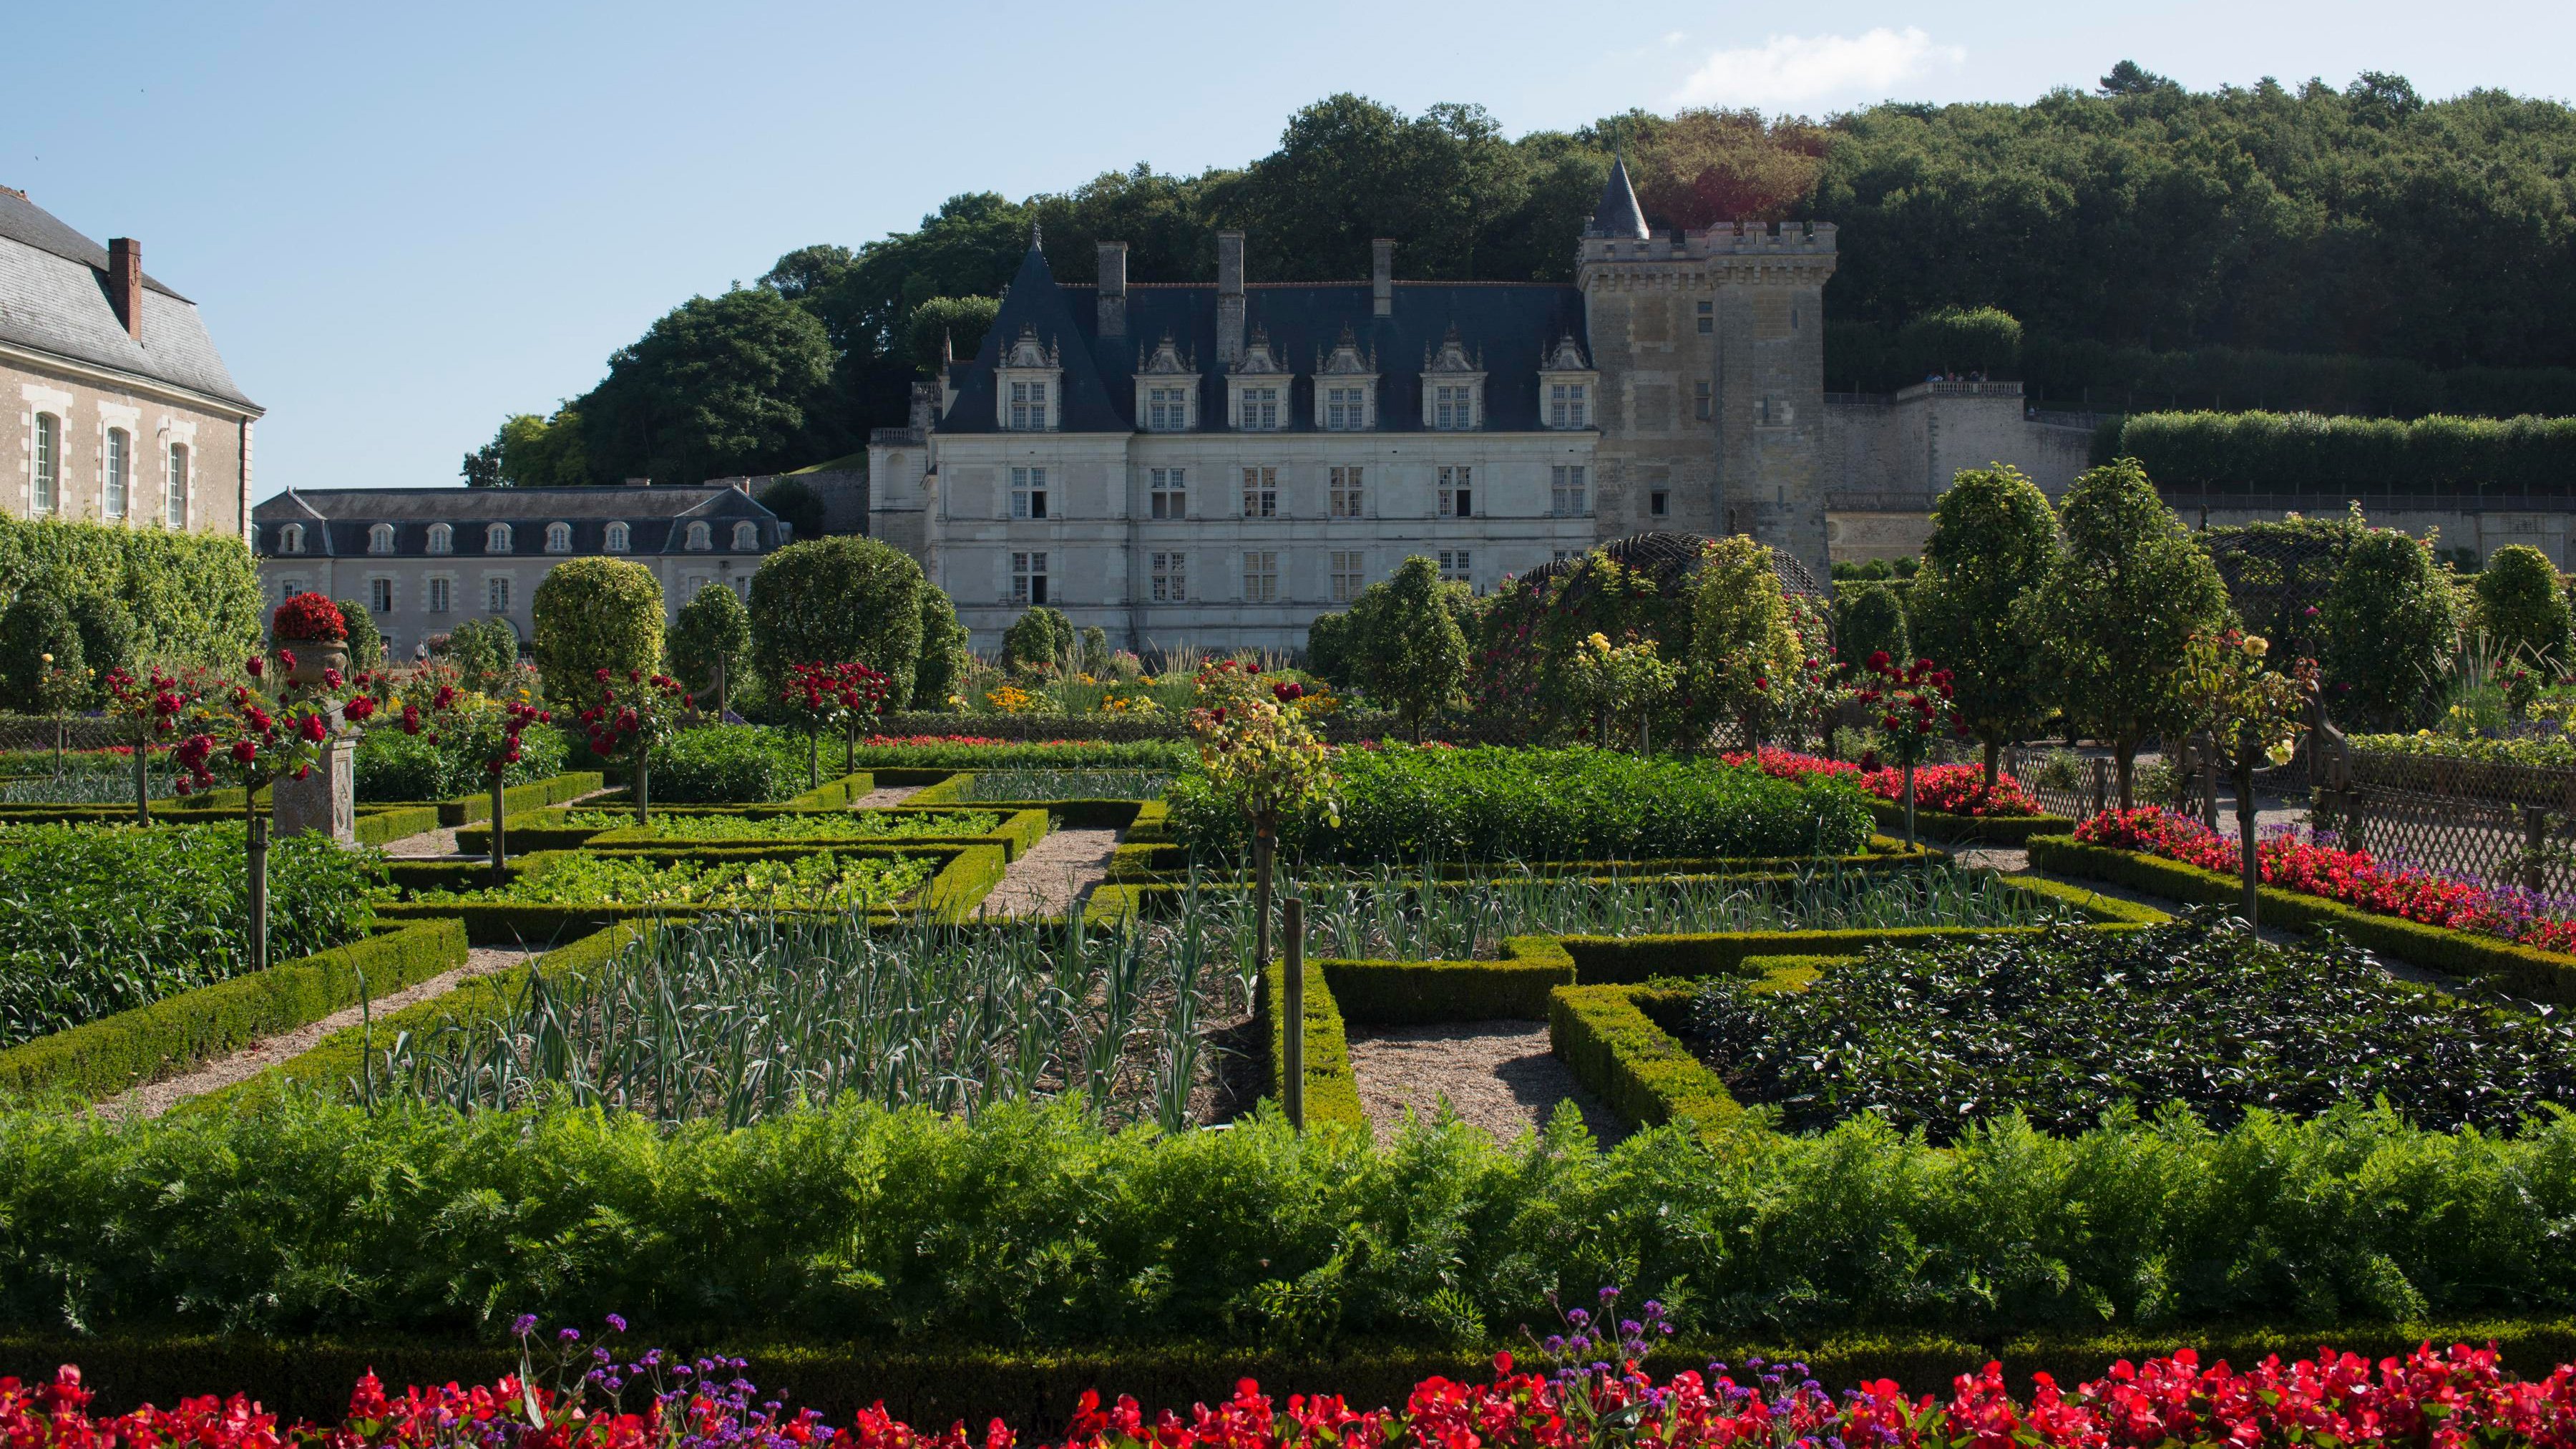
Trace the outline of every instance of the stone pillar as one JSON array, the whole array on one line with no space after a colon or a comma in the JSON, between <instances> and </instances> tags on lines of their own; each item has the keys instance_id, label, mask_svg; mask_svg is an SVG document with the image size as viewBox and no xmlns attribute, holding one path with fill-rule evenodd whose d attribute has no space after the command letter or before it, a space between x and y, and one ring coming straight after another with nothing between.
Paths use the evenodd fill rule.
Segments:
<instances>
[{"instance_id":1,"label":"stone pillar","mask_svg":"<svg viewBox=\"0 0 2576 1449\"><path fill-rule=\"evenodd\" d=\"M272 808L278 837L290 837L307 833L323 833L341 845L354 845L354 758L357 746L355 739L343 733L338 706L331 707L332 738L323 746L321 759L304 779L281 778L272 785Z\"/></svg>"}]
</instances>

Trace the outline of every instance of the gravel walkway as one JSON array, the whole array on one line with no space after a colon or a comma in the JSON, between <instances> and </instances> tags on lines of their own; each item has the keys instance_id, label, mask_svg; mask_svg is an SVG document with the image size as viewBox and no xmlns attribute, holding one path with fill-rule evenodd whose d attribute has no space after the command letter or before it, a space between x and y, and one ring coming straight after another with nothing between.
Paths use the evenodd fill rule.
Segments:
<instances>
[{"instance_id":1,"label":"gravel walkway","mask_svg":"<svg viewBox=\"0 0 2576 1449\"><path fill-rule=\"evenodd\" d=\"M878 788L854 801L849 808L856 810L884 808L902 804L924 787L916 786Z\"/></svg>"},{"instance_id":2,"label":"gravel walkway","mask_svg":"<svg viewBox=\"0 0 2576 1449\"><path fill-rule=\"evenodd\" d=\"M375 999L367 1009L353 1006L287 1034L255 1044L228 1057L210 1062L184 1075L133 1089L102 1104L100 1109L109 1115L150 1118L159 1116L181 1101L241 1082L313 1048L327 1035L360 1024L363 1015L370 1011L377 1017L441 995L467 980L516 966L543 952L543 947L471 947L465 964L412 987Z\"/></svg>"},{"instance_id":3,"label":"gravel walkway","mask_svg":"<svg viewBox=\"0 0 2576 1449\"><path fill-rule=\"evenodd\" d=\"M1569 1068L1552 1054L1545 1024L1514 1019L1391 1028L1352 1028L1348 1035L1349 1054L1361 1098L1379 1142L1391 1141L1409 1113L1433 1116L1445 1099L1461 1120L1488 1132L1498 1144L1507 1145L1545 1125L1561 1101L1574 1101L1592 1135L1605 1147L1625 1138L1629 1129L1577 1083Z\"/></svg>"},{"instance_id":4,"label":"gravel walkway","mask_svg":"<svg viewBox=\"0 0 2576 1449\"><path fill-rule=\"evenodd\" d=\"M458 854L456 827L446 827L391 841L383 849L388 858L434 858L453 857Z\"/></svg>"},{"instance_id":5,"label":"gravel walkway","mask_svg":"<svg viewBox=\"0 0 2576 1449\"><path fill-rule=\"evenodd\" d=\"M1114 829L1066 829L1054 831L1006 869L1005 876L978 908L980 914L994 916L1061 916L1104 880L1119 835Z\"/></svg>"}]
</instances>

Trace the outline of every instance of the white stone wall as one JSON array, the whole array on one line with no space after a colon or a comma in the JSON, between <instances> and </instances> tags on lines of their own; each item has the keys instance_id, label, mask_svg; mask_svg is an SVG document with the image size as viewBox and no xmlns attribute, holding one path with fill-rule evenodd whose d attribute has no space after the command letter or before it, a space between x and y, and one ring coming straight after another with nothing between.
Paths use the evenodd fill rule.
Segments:
<instances>
[{"instance_id":1,"label":"white stone wall","mask_svg":"<svg viewBox=\"0 0 2576 1449\"><path fill-rule=\"evenodd\" d=\"M55 516L65 519L145 528L163 526L170 445L187 449L186 529L242 535L247 487L248 420L148 389L103 386L78 374L0 363L0 508L23 518L31 513L36 415L41 411L59 418L61 446ZM121 519L106 513L106 447L110 428L126 431L130 442L127 510Z\"/></svg>"}]
</instances>

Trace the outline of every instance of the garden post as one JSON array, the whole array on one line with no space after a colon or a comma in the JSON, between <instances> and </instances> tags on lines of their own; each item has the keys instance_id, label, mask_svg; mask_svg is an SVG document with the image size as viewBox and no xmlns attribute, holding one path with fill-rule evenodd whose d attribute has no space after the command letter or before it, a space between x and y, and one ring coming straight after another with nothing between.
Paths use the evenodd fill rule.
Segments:
<instances>
[{"instance_id":1,"label":"garden post","mask_svg":"<svg viewBox=\"0 0 2576 1449\"><path fill-rule=\"evenodd\" d=\"M819 730L809 729L809 790L819 787Z\"/></svg>"},{"instance_id":2,"label":"garden post","mask_svg":"<svg viewBox=\"0 0 2576 1449\"><path fill-rule=\"evenodd\" d=\"M494 773L490 781L490 875L492 884L496 889L505 883L506 852L504 810L504 774Z\"/></svg>"},{"instance_id":3,"label":"garden post","mask_svg":"<svg viewBox=\"0 0 2576 1449\"><path fill-rule=\"evenodd\" d=\"M1267 819L1256 822L1254 841L1255 895L1256 920L1254 938L1256 973L1266 973L1270 959L1269 925L1271 910L1273 841Z\"/></svg>"},{"instance_id":4,"label":"garden post","mask_svg":"<svg viewBox=\"0 0 2576 1449\"><path fill-rule=\"evenodd\" d=\"M2260 880L2256 834L2256 808L2253 785L2254 761L2262 745L2250 724L2240 733L2233 772L2237 796L2236 814L2240 833L2240 856L2243 879L2243 914L2249 925L2259 924L2259 894Z\"/></svg>"},{"instance_id":5,"label":"garden post","mask_svg":"<svg viewBox=\"0 0 2576 1449\"><path fill-rule=\"evenodd\" d=\"M249 973L265 971L267 965L268 883L268 821L260 812L255 800L256 786L247 790L252 799L246 800L248 883L248 938L246 942Z\"/></svg>"},{"instance_id":6,"label":"garden post","mask_svg":"<svg viewBox=\"0 0 2576 1449\"><path fill-rule=\"evenodd\" d=\"M1915 763L1909 758L1903 765L1903 808L1905 843L1909 852L1915 849Z\"/></svg>"},{"instance_id":7,"label":"garden post","mask_svg":"<svg viewBox=\"0 0 2576 1449\"><path fill-rule=\"evenodd\" d=\"M1284 1019L1281 1025L1284 1033L1283 1100L1292 1128L1302 1132L1305 1124L1304 1060L1304 928L1301 898L1292 897L1283 902L1283 924L1285 939Z\"/></svg>"},{"instance_id":8,"label":"garden post","mask_svg":"<svg viewBox=\"0 0 2576 1449\"><path fill-rule=\"evenodd\" d=\"M845 745L844 776L855 773L856 742L858 731L858 719L853 716L845 722Z\"/></svg>"},{"instance_id":9,"label":"garden post","mask_svg":"<svg viewBox=\"0 0 2576 1449\"><path fill-rule=\"evenodd\" d=\"M2521 875L2524 888L2535 893L2543 888L2542 860L2547 838L2546 813L2540 806L2525 805L2523 809L2525 852Z\"/></svg>"}]
</instances>

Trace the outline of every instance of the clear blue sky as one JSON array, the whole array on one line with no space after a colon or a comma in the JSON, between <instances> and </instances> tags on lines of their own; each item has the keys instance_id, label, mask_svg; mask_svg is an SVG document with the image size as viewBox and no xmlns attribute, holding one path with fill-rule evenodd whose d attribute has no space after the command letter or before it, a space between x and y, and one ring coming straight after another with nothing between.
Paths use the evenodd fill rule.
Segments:
<instances>
[{"instance_id":1,"label":"clear blue sky","mask_svg":"<svg viewBox=\"0 0 2576 1449\"><path fill-rule=\"evenodd\" d=\"M258 430L255 488L443 485L508 411L543 410L593 384L609 355L683 298L757 278L781 252L812 242L855 244L910 226L952 192L1056 190L1141 160L1181 173L1261 155L1296 106L1352 89L1410 111L1441 100L1483 103L1510 132L1571 126L1627 107L1717 103L1814 114L1884 98L2027 100L2057 85L2085 86L2124 56L2197 88L2394 69L2431 97L2482 87L2567 97L2576 3L1844 4L1311 1L1281 8L1092 4L446 3L428 5L13 5L8 24L9 81L0 88L0 178L92 237L137 236L149 271L198 302L240 386L270 410Z\"/></svg>"}]
</instances>

